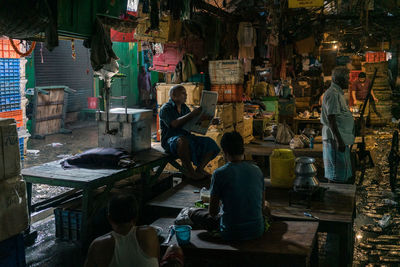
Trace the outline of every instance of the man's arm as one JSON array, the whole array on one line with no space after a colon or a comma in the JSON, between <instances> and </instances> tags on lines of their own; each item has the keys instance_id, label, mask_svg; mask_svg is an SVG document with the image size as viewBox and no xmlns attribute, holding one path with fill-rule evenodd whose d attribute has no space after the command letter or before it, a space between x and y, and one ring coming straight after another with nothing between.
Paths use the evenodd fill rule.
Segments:
<instances>
[{"instance_id":1,"label":"man's arm","mask_svg":"<svg viewBox=\"0 0 400 267\"><path fill-rule=\"evenodd\" d=\"M345 145L338 129L337 123L336 120L336 115L328 115L329 126L333 133L333 134L338 146L338 150L341 152L344 152L345 150Z\"/></svg>"},{"instance_id":2,"label":"man's arm","mask_svg":"<svg viewBox=\"0 0 400 267\"><path fill-rule=\"evenodd\" d=\"M140 226L142 227L138 227L138 238L139 244L144 253L149 257L159 259L160 249L159 243L156 231L153 227L145 226Z\"/></svg>"},{"instance_id":3,"label":"man's arm","mask_svg":"<svg viewBox=\"0 0 400 267\"><path fill-rule=\"evenodd\" d=\"M379 101L374 94L374 92L375 91L371 90L371 95L373 99L375 102L379 102Z\"/></svg>"},{"instance_id":4,"label":"man's arm","mask_svg":"<svg viewBox=\"0 0 400 267\"><path fill-rule=\"evenodd\" d=\"M220 206L220 201L219 197L215 195L211 195L210 197L209 214L213 217L217 216L219 212Z\"/></svg>"},{"instance_id":5,"label":"man's arm","mask_svg":"<svg viewBox=\"0 0 400 267\"><path fill-rule=\"evenodd\" d=\"M200 107L193 110L193 111L171 122L170 125L173 128L179 128L186 124L189 121L200 114L202 111L202 107Z\"/></svg>"},{"instance_id":6,"label":"man's arm","mask_svg":"<svg viewBox=\"0 0 400 267\"><path fill-rule=\"evenodd\" d=\"M352 90L351 95L352 93L352 97L354 101L354 104L360 104L357 102L359 102L356 97L356 93L355 90Z\"/></svg>"},{"instance_id":7,"label":"man's arm","mask_svg":"<svg viewBox=\"0 0 400 267\"><path fill-rule=\"evenodd\" d=\"M262 211L263 215L270 217L271 217L271 212L269 203L270 202L266 201L265 195L266 193L264 190L263 194L263 198L262 202L263 204L263 208L262 206L263 210Z\"/></svg>"}]
</instances>

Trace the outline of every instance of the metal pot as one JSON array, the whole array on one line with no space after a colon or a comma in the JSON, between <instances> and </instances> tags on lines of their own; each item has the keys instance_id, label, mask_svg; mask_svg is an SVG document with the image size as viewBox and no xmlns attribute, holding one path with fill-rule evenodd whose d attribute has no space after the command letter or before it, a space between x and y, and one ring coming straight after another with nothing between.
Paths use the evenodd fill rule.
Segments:
<instances>
[{"instance_id":1,"label":"metal pot","mask_svg":"<svg viewBox=\"0 0 400 267\"><path fill-rule=\"evenodd\" d=\"M315 159L310 157L299 157L294 161L296 162L295 169L295 174L301 176L316 176L317 172L317 170L314 164L315 163Z\"/></svg>"},{"instance_id":2,"label":"metal pot","mask_svg":"<svg viewBox=\"0 0 400 267\"><path fill-rule=\"evenodd\" d=\"M316 191L319 186L319 182L317 178L316 179L317 170L314 164L315 160L314 158L306 157L300 157L296 159L296 164L295 168L296 178L294 182L293 189L297 192L312 193Z\"/></svg>"}]
</instances>

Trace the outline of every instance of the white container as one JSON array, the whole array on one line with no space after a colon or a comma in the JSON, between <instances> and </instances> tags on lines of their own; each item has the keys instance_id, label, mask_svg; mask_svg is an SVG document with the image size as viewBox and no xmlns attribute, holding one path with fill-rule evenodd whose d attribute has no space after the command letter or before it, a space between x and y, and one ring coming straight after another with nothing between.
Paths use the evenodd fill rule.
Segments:
<instances>
[{"instance_id":1,"label":"white container","mask_svg":"<svg viewBox=\"0 0 400 267\"><path fill-rule=\"evenodd\" d=\"M0 242L10 237L20 233L25 230L28 226L28 210L26 188L26 184L20 175L11 178L6 180L0 181Z\"/></svg>"},{"instance_id":2,"label":"white container","mask_svg":"<svg viewBox=\"0 0 400 267\"><path fill-rule=\"evenodd\" d=\"M20 175L21 167L20 159L19 142L16 124L14 119L6 119L0 118L0 181Z\"/></svg>"},{"instance_id":3,"label":"white container","mask_svg":"<svg viewBox=\"0 0 400 267\"><path fill-rule=\"evenodd\" d=\"M211 84L242 84L244 80L244 75L243 66L240 60L221 60L217 61L209 61L209 72Z\"/></svg>"}]
</instances>

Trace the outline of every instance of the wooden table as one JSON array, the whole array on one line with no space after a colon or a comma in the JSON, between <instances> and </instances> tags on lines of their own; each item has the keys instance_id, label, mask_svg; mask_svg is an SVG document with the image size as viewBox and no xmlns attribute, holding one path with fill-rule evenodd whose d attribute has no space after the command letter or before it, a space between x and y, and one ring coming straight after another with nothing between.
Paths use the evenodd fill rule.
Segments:
<instances>
[{"instance_id":1,"label":"wooden table","mask_svg":"<svg viewBox=\"0 0 400 267\"><path fill-rule=\"evenodd\" d=\"M190 244L182 247L184 254L186 258L203 259L212 259L218 262L222 261L228 261L236 266L244 266L243 264L251 262L252 264L261 263L271 266L309 266L311 260L313 264L317 264L317 255L316 236L318 226L318 222L284 221L272 222L270 229L259 239L249 241L231 242L210 238L206 230L192 230ZM162 228L164 237L167 235L169 226L173 224L173 218L161 218L153 223L152 226L157 226ZM173 237L168 245L162 244L164 248L169 245L177 243L176 237Z\"/></svg>"},{"instance_id":2,"label":"wooden table","mask_svg":"<svg viewBox=\"0 0 400 267\"><path fill-rule=\"evenodd\" d=\"M294 124L293 126L294 134L299 134L298 129L300 124L309 124L318 125L320 130L322 129L322 125L319 118L308 119L297 117L295 118L294 119Z\"/></svg>"},{"instance_id":3,"label":"wooden table","mask_svg":"<svg viewBox=\"0 0 400 267\"><path fill-rule=\"evenodd\" d=\"M355 214L355 199L356 185L325 183L321 183L321 186L330 188L325 193L322 201L313 201L309 210L306 206L298 205L289 206L289 193L288 189L283 189L273 188L269 186L270 182L267 178L266 183L266 198L269 202L272 210L272 214L277 220L314 221L316 220L305 216L303 212L308 212L319 218L319 232L330 232L337 233L340 238L340 243L341 267L352 261L354 237L353 230L353 225ZM194 192L199 188L183 183L169 190L148 202L148 207L158 214L167 214L170 216L176 216L182 208L192 206L200 198L199 194Z\"/></svg>"},{"instance_id":4,"label":"wooden table","mask_svg":"<svg viewBox=\"0 0 400 267\"><path fill-rule=\"evenodd\" d=\"M32 183L66 187L78 189L82 189L82 213L81 240L84 245L84 247L88 245L92 237L90 225L92 217L98 208L105 204L109 193L113 187L114 183L125 178L131 177L136 174L140 174L146 189L150 189L152 185L160 175L167 164L170 163L178 168L180 167L170 155L152 149L144 151L138 152L135 156L136 165L130 168L124 169L85 169L81 168L63 170L60 164L60 160L51 162L41 165L28 168L21 171L24 179L28 184ZM99 196L96 196L96 204L93 199L95 189L105 186L103 193ZM155 173L151 175L151 170L156 167L159 167Z\"/></svg>"},{"instance_id":5,"label":"wooden table","mask_svg":"<svg viewBox=\"0 0 400 267\"><path fill-rule=\"evenodd\" d=\"M355 202L356 186L349 184L321 183L321 186L329 188L324 194L324 198L320 201L312 201L310 210L302 205L295 205L289 206L289 196L288 189L281 189L270 187L267 181L266 194L266 200L270 202L272 215L283 220L307 220L311 221L316 220L303 215L305 211L319 218L319 232L332 232L338 234L340 239L340 245L341 267L352 262L354 242L353 224L355 215Z\"/></svg>"},{"instance_id":6,"label":"wooden table","mask_svg":"<svg viewBox=\"0 0 400 267\"><path fill-rule=\"evenodd\" d=\"M252 144L247 144L243 147L245 147L245 154L247 154L257 156L269 156L271 155L273 150L276 149L280 149L284 148L286 149L290 149L289 145L284 145L278 144L274 142L264 141L260 141L258 140L251 143ZM296 157L305 156L316 158L323 158L323 148L322 144L314 144L314 148L312 149L309 148L295 149L293 151Z\"/></svg>"}]
</instances>

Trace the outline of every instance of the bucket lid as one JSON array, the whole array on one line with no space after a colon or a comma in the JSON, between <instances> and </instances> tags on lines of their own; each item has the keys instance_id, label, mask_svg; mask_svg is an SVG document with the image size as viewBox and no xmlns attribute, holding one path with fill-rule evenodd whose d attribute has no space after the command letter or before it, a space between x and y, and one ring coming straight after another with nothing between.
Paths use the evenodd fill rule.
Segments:
<instances>
[{"instance_id":1,"label":"bucket lid","mask_svg":"<svg viewBox=\"0 0 400 267\"><path fill-rule=\"evenodd\" d=\"M295 162L297 163L310 164L314 163L315 161L315 159L311 157L298 157Z\"/></svg>"},{"instance_id":2,"label":"bucket lid","mask_svg":"<svg viewBox=\"0 0 400 267\"><path fill-rule=\"evenodd\" d=\"M292 150L290 149L274 149L272 153L271 157L275 158L279 158L288 159L294 158L294 155Z\"/></svg>"}]
</instances>

